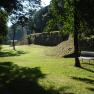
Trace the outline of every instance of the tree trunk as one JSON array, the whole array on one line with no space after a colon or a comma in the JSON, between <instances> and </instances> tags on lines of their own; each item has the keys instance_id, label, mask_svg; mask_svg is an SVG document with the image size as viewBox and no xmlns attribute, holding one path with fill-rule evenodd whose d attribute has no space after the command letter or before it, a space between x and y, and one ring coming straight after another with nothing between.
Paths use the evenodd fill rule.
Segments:
<instances>
[{"instance_id":1,"label":"tree trunk","mask_svg":"<svg viewBox=\"0 0 94 94\"><path fill-rule=\"evenodd\" d=\"M76 4L76 0L74 0L74 47L75 61L75 66L77 67L81 67L79 59L79 45L78 42L79 44L78 39L78 35L79 31L78 33L79 27L79 20L77 8Z\"/></svg>"},{"instance_id":2,"label":"tree trunk","mask_svg":"<svg viewBox=\"0 0 94 94\"><path fill-rule=\"evenodd\" d=\"M17 50L15 48L15 29L13 32L13 45L12 43L13 47L13 50Z\"/></svg>"},{"instance_id":3,"label":"tree trunk","mask_svg":"<svg viewBox=\"0 0 94 94\"><path fill-rule=\"evenodd\" d=\"M75 30L74 33L74 48L75 60L75 66L77 67L81 67L79 59L79 52L78 39L78 31Z\"/></svg>"},{"instance_id":4,"label":"tree trunk","mask_svg":"<svg viewBox=\"0 0 94 94\"><path fill-rule=\"evenodd\" d=\"M22 40L22 44L25 45L25 35L24 26L22 24L22 29L23 35Z\"/></svg>"}]
</instances>

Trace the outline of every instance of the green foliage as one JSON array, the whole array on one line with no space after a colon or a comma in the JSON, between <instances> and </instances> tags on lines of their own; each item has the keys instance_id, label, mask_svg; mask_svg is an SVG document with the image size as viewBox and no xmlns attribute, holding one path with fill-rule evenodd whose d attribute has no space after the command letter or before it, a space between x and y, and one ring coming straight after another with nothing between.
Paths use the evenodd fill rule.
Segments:
<instances>
[{"instance_id":1,"label":"green foliage","mask_svg":"<svg viewBox=\"0 0 94 94\"><path fill-rule=\"evenodd\" d=\"M8 12L10 12L14 9L17 9L17 5L19 4L18 1L20 0L0 0L0 8L4 7L3 8Z\"/></svg>"},{"instance_id":2,"label":"green foliage","mask_svg":"<svg viewBox=\"0 0 94 94\"><path fill-rule=\"evenodd\" d=\"M74 7L73 2L74 4L73 0L52 0L50 5L49 12L52 16L52 19L49 20L45 29L45 31L49 32L51 30L56 30L54 29L62 31L63 32L73 32L74 20L74 16L73 12L74 14L73 10L74 12Z\"/></svg>"},{"instance_id":3,"label":"green foliage","mask_svg":"<svg viewBox=\"0 0 94 94\"><path fill-rule=\"evenodd\" d=\"M9 13L13 10L17 9L17 6L19 6L18 0L0 0L0 42L2 42L2 38L3 40L6 35L7 33L7 22Z\"/></svg>"},{"instance_id":4,"label":"green foliage","mask_svg":"<svg viewBox=\"0 0 94 94\"><path fill-rule=\"evenodd\" d=\"M87 36L94 35L94 15L93 17L94 13L94 0L76 0L76 4L77 18L76 20L78 20L79 27L78 28L80 36L85 37L83 36Z\"/></svg>"},{"instance_id":5,"label":"green foliage","mask_svg":"<svg viewBox=\"0 0 94 94\"><path fill-rule=\"evenodd\" d=\"M74 26L74 0L64 0L64 9L63 13L64 21L63 20L64 25L62 29L64 32L71 32L69 33L73 32Z\"/></svg>"},{"instance_id":6,"label":"green foliage","mask_svg":"<svg viewBox=\"0 0 94 94\"><path fill-rule=\"evenodd\" d=\"M58 15L62 15L63 13L63 0L52 0L50 6L49 12L54 16L57 17Z\"/></svg>"},{"instance_id":7,"label":"green foliage","mask_svg":"<svg viewBox=\"0 0 94 94\"><path fill-rule=\"evenodd\" d=\"M2 10L0 10L0 39L2 39L5 35L6 37L7 31L7 20L8 16L6 12Z\"/></svg>"},{"instance_id":8,"label":"green foliage","mask_svg":"<svg viewBox=\"0 0 94 94\"><path fill-rule=\"evenodd\" d=\"M47 26L46 26L44 31L50 32L56 30L60 30L63 26L63 16L62 18L63 10L63 5L62 7L63 3L63 0L52 0L49 8L49 14L52 16L50 20L48 21Z\"/></svg>"},{"instance_id":9,"label":"green foliage","mask_svg":"<svg viewBox=\"0 0 94 94\"><path fill-rule=\"evenodd\" d=\"M44 29L44 32L50 32L56 30L57 30L57 25L55 19L52 19L48 21L47 25Z\"/></svg>"}]
</instances>

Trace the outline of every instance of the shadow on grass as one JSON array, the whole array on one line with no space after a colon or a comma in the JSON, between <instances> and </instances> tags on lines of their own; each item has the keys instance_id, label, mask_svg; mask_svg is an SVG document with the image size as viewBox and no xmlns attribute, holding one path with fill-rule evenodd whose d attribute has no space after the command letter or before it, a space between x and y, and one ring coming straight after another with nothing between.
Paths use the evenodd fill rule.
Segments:
<instances>
[{"instance_id":1,"label":"shadow on grass","mask_svg":"<svg viewBox=\"0 0 94 94\"><path fill-rule=\"evenodd\" d=\"M41 79L45 78L46 75L42 73L39 67L31 68L23 67L17 66L19 65L14 64L11 62L0 62L0 94L61 94L63 93L60 93L61 91L64 92L63 94L74 94L70 92L67 92L67 89L69 89L69 87L63 87L57 90L52 87L46 90L45 88L38 83L39 79Z\"/></svg>"},{"instance_id":2,"label":"shadow on grass","mask_svg":"<svg viewBox=\"0 0 94 94\"><path fill-rule=\"evenodd\" d=\"M88 90L93 92L94 91L94 80L89 78L85 78L77 77L72 77L72 79L86 83L87 83L88 86L89 84L93 85L93 87L89 88L91 87L85 88L88 89Z\"/></svg>"},{"instance_id":3,"label":"shadow on grass","mask_svg":"<svg viewBox=\"0 0 94 94\"><path fill-rule=\"evenodd\" d=\"M66 55L65 54L64 58L74 58L75 56L75 54L73 53L70 54Z\"/></svg>"},{"instance_id":4,"label":"shadow on grass","mask_svg":"<svg viewBox=\"0 0 94 94\"><path fill-rule=\"evenodd\" d=\"M88 84L90 84L94 85L94 80L87 78L76 77L72 77L72 79L84 82Z\"/></svg>"},{"instance_id":5,"label":"shadow on grass","mask_svg":"<svg viewBox=\"0 0 94 94\"><path fill-rule=\"evenodd\" d=\"M80 67L83 69L90 72L94 73L94 69L92 69L85 67Z\"/></svg>"},{"instance_id":6,"label":"shadow on grass","mask_svg":"<svg viewBox=\"0 0 94 94\"><path fill-rule=\"evenodd\" d=\"M90 63L92 62L88 63L85 62L81 64L88 65L94 66L94 62Z\"/></svg>"},{"instance_id":7,"label":"shadow on grass","mask_svg":"<svg viewBox=\"0 0 94 94\"><path fill-rule=\"evenodd\" d=\"M91 63L90 61L90 63L86 62L82 62L81 66L82 65L81 67L82 69L87 71L90 72L94 73L94 63L93 65L94 62Z\"/></svg>"},{"instance_id":8,"label":"shadow on grass","mask_svg":"<svg viewBox=\"0 0 94 94\"><path fill-rule=\"evenodd\" d=\"M89 90L94 92L94 88L86 88Z\"/></svg>"},{"instance_id":9,"label":"shadow on grass","mask_svg":"<svg viewBox=\"0 0 94 94\"><path fill-rule=\"evenodd\" d=\"M94 73L94 62L90 63L86 62L88 63L84 62L82 63L80 68L90 72ZM75 54L73 53L71 54L65 55L64 58L75 58Z\"/></svg>"},{"instance_id":10,"label":"shadow on grass","mask_svg":"<svg viewBox=\"0 0 94 94\"><path fill-rule=\"evenodd\" d=\"M1 52L0 53L0 57L5 57L16 56L20 56L22 54L27 54L23 51L3 51Z\"/></svg>"}]
</instances>

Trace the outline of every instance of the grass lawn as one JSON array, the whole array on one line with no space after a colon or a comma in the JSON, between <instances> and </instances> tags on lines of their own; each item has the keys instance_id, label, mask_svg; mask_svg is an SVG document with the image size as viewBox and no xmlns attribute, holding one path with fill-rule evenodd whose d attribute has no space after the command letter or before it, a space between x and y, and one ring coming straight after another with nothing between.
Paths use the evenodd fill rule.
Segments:
<instances>
[{"instance_id":1,"label":"grass lawn","mask_svg":"<svg viewBox=\"0 0 94 94\"><path fill-rule=\"evenodd\" d=\"M53 52L53 47L48 47L35 45L32 45L28 46L17 46L16 49L18 51L13 51L11 47L7 46L4 46L2 51L0 53L0 88L2 93L0 93L1 94L94 94L94 61L93 61L90 63L86 62L86 61L82 63L81 64L83 68L78 68L74 67L74 59L72 58L63 58L52 56L47 55L46 53L51 52Z\"/></svg>"}]
</instances>

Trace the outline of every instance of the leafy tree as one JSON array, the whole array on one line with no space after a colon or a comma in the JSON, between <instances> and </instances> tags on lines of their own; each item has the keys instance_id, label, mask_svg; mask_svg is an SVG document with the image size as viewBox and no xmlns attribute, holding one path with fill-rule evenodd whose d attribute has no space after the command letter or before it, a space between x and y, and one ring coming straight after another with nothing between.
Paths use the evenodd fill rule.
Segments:
<instances>
[{"instance_id":1,"label":"leafy tree","mask_svg":"<svg viewBox=\"0 0 94 94\"><path fill-rule=\"evenodd\" d=\"M7 11L0 10L0 39L4 38L5 34L6 36L7 30L7 24L6 26L8 16L6 12Z\"/></svg>"},{"instance_id":2,"label":"leafy tree","mask_svg":"<svg viewBox=\"0 0 94 94\"><path fill-rule=\"evenodd\" d=\"M93 17L94 13L94 0L81 0L83 1L79 0L78 1L76 0L77 14L78 14L77 19L79 19L79 28L78 28L80 35L82 34L83 36L83 33L85 37L86 36L94 35L94 20L93 22L94 18L94 15Z\"/></svg>"},{"instance_id":3,"label":"leafy tree","mask_svg":"<svg viewBox=\"0 0 94 94\"><path fill-rule=\"evenodd\" d=\"M3 8L8 12L11 12L13 9L17 9L17 5L19 5L18 0L0 0L0 9Z\"/></svg>"},{"instance_id":4,"label":"leafy tree","mask_svg":"<svg viewBox=\"0 0 94 94\"><path fill-rule=\"evenodd\" d=\"M18 5L17 10L13 10L9 18L10 22L11 21L13 30L13 37L14 35L13 39L16 39L14 37L16 36L14 34L17 34L15 32L18 30L16 28L19 26L21 26L21 30L23 33L23 38L22 39L25 44L26 38L25 37L28 33L31 34L29 32L32 26L32 24L30 23L32 23L31 19L34 12L36 11L40 4L40 0L18 0L21 2L19 2L21 6L19 6ZM27 29L25 28L29 29L27 30L28 31L24 30L24 28ZM14 41L13 44L14 46Z\"/></svg>"},{"instance_id":5,"label":"leafy tree","mask_svg":"<svg viewBox=\"0 0 94 94\"><path fill-rule=\"evenodd\" d=\"M12 42L13 50L16 50L15 45L15 40L16 28L16 24L13 24L12 28L13 32L13 41Z\"/></svg>"},{"instance_id":6,"label":"leafy tree","mask_svg":"<svg viewBox=\"0 0 94 94\"><path fill-rule=\"evenodd\" d=\"M6 36L7 32L7 25L8 15L13 9L17 9L18 1L19 0L0 0L0 43L3 41L1 39L5 38L3 37Z\"/></svg>"},{"instance_id":7,"label":"leafy tree","mask_svg":"<svg viewBox=\"0 0 94 94\"><path fill-rule=\"evenodd\" d=\"M8 16L6 11L2 10L0 10L0 51L2 49L1 44L3 43L3 39L4 39L7 33L8 29L7 28L7 23L6 25Z\"/></svg>"},{"instance_id":8,"label":"leafy tree","mask_svg":"<svg viewBox=\"0 0 94 94\"><path fill-rule=\"evenodd\" d=\"M63 15L62 17L63 13L63 0L52 0L49 7L49 13L51 17L50 18L48 22L46 28L45 26L45 31L50 32L50 31L59 30L63 28L63 23L62 25L63 21Z\"/></svg>"},{"instance_id":9,"label":"leafy tree","mask_svg":"<svg viewBox=\"0 0 94 94\"><path fill-rule=\"evenodd\" d=\"M75 9L74 15L75 15L74 25L75 23L74 28L74 47L75 59L75 66L77 67L81 67L79 59L79 51L78 38L78 28L79 28L77 16L78 16L77 13L77 7L75 6L74 10ZM76 2L74 3L76 4Z\"/></svg>"},{"instance_id":10,"label":"leafy tree","mask_svg":"<svg viewBox=\"0 0 94 94\"><path fill-rule=\"evenodd\" d=\"M80 66L78 58L79 54L78 49L79 44L78 46L78 38L79 32L81 34L85 33L83 34L89 35L94 34L94 20L93 22L94 18L94 15L93 17L94 13L94 0L75 0L75 22L74 20L75 25L74 28L75 26L74 39L75 50L76 56L76 61L75 66Z\"/></svg>"},{"instance_id":11,"label":"leafy tree","mask_svg":"<svg viewBox=\"0 0 94 94\"><path fill-rule=\"evenodd\" d=\"M28 22L29 32L26 33L30 34L35 32L36 25L35 24L34 16L36 13L41 7L41 0L29 0L29 7L30 7L27 14L28 14L29 17L28 20L29 18ZM36 20L38 20L37 18Z\"/></svg>"},{"instance_id":12,"label":"leafy tree","mask_svg":"<svg viewBox=\"0 0 94 94\"><path fill-rule=\"evenodd\" d=\"M63 32L69 32L74 34L74 46L75 60L75 66L80 67L80 64L78 56L79 56L79 52L77 51L79 51L78 46L78 33L76 23L77 25L77 20L75 19L74 21L74 15L76 15L76 8L74 0L52 0L50 8L51 14L52 12L53 19L55 19L56 20L59 16L59 20L56 21L55 26L57 22L58 25L59 21L62 27L58 29L61 30Z\"/></svg>"}]
</instances>

